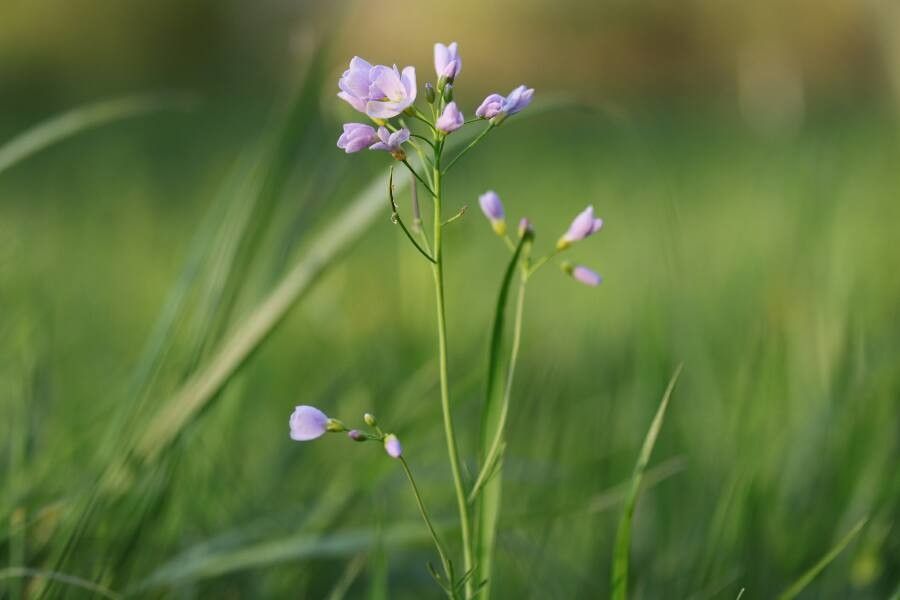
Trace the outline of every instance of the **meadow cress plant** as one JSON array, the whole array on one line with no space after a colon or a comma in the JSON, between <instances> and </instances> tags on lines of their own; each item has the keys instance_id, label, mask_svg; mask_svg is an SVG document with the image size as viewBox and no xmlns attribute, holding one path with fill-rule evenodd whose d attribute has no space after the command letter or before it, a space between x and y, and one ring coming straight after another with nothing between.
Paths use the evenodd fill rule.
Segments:
<instances>
[{"instance_id":1,"label":"meadow cress plant","mask_svg":"<svg viewBox=\"0 0 900 600\"><path fill-rule=\"evenodd\" d=\"M347 429L343 423L310 406L297 406L290 420L292 440L310 441L330 432L346 432L349 439L356 442L379 441L389 457L400 461L441 560L442 574L429 564L430 572L449 598L487 598L490 593L494 543L500 507L502 456L512 383L520 345L526 282L545 264L574 243L598 231L602 225L590 206L578 215L550 253L532 260L535 230L527 218L520 219L515 240L509 235L503 203L495 191L487 191L477 199L493 230L510 251L510 261L502 278L492 329L476 476L467 482L463 477L451 409L444 296L442 229L464 215L464 206L448 219L444 219L444 179L456 162L511 116L530 106L535 89L520 84L506 96L489 94L475 111L476 119L467 122L452 95L463 64L456 42L434 46L435 84L424 84L425 108L417 108L416 69L374 65L356 56L338 81L339 97L372 120L373 124L346 123L336 145L348 154L367 149L387 151L409 171L413 178L412 228L405 226L393 194L393 168L388 185L392 221L398 225L414 248L429 264L434 280L437 326L439 380L444 431L458 509L463 570L458 572L434 526L405 458L402 445L395 434L383 432L374 416L368 413L362 418L369 430ZM507 299L515 273L520 274L510 355L506 362L501 359ZM430 236L421 226L416 186L421 185L431 198L433 224ZM579 282L595 287L601 277L586 267L562 263L561 268ZM452 146L447 144L449 136L467 143L448 161L443 160ZM481 130L475 135L464 133L469 125ZM409 163L407 150L416 157L416 165ZM507 370L501 377L502 364Z\"/></svg>"}]
</instances>

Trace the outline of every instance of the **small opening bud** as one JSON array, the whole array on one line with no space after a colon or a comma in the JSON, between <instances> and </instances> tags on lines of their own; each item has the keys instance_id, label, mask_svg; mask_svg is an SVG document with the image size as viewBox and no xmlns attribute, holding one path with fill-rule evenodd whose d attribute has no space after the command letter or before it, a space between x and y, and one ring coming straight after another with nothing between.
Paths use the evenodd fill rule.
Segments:
<instances>
[{"instance_id":1,"label":"small opening bud","mask_svg":"<svg viewBox=\"0 0 900 600\"><path fill-rule=\"evenodd\" d=\"M375 417L375 416L370 413L365 413L364 416L364 422L370 427L376 427L377 425L377 421Z\"/></svg>"},{"instance_id":2,"label":"small opening bud","mask_svg":"<svg viewBox=\"0 0 900 600\"><path fill-rule=\"evenodd\" d=\"M425 84L425 98L428 104L433 104L436 98L435 90L432 84L429 82Z\"/></svg>"},{"instance_id":3,"label":"small opening bud","mask_svg":"<svg viewBox=\"0 0 900 600\"><path fill-rule=\"evenodd\" d=\"M359 442L363 442L368 440L368 437L363 433L356 429L348 431L348 436L351 440Z\"/></svg>"},{"instance_id":4,"label":"small opening bud","mask_svg":"<svg viewBox=\"0 0 900 600\"><path fill-rule=\"evenodd\" d=\"M533 234L533 228L531 223L528 219L523 217L519 222L518 231L519 238L523 238L527 234Z\"/></svg>"}]
</instances>

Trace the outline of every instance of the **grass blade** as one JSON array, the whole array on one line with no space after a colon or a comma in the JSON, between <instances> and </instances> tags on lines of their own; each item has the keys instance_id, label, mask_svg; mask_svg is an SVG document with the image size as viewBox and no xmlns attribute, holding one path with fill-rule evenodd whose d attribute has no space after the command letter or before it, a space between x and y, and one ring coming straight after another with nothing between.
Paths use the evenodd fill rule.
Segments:
<instances>
[{"instance_id":1,"label":"grass blade","mask_svg":"<svg viewBox=\"0 0 900 600\"><path fill-rule=\"evenodd\" d=\"M172 94L152 94L131 96L91 103L68 111L40 123L20 134L0 147L0 173L38 152L54 144L88 129L116 121L156 111L170 109L188 109L195 101L188 95L170 93Z\"/></svg>"},{"instance_id":2,"label":"grass blade","mask_svg":"<svg viewBox=\"0 0 900 600\"><path fill-rule=\"evenodd\" d=\"M796 597L829 565L846 547L858 534L866 523L869 517L862 517L853 527L835 546L812 567L808 570L787 589L779 596L779 600L790 600Z\"/></svg>"},{"instance_id":3,"label":"grass blade","mask_svg":"<svg viewBox=\"0 0 900 600\"><path fill-rule=\"evenodd\" d=\"M662 425L669 400L682 370L683 364L679 364L668 384L658 409L644 440L633 474L630 489L618 527L614 549L611 582L611 599L616 600L624 600L627 596L627 585L631 531L635 508L640 493L642 480L654 446Z\"/></svg>"}]
</instances>

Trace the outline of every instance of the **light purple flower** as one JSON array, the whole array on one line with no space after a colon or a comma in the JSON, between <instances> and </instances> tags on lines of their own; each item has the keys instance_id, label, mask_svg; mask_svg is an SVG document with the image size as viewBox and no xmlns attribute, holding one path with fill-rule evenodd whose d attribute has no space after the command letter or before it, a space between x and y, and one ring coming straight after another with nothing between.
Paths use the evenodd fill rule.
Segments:
<instances>
[{"instance_id":1,"label":"light purple flower","mask_svg":"<svg viewBox=\"0 0 900 600\"><path fill-rule=\"evenodd\" d=\"M377 142L378 138L374 128L368 125L357 123L348 123L343 125L343 134L338 138L337 147L344 150L347 154L357 152L366 148Z\"/></svg>"},{"instance_id":2,"label":"light purple flower","mask_svg":"<svg viewBox=\"0 0 900 600\"><path fill-rule=\"evenodd\" d=\"M435 123L435 127L439 130L445 133L450 133L460 128L464 122L463 114L459 110L455 102L450 102L446 107Z\"/></svg>"},{"instance_id":3,"label":"light purple flower","mask_svg":"<svg viewBox=\"0 0 900 600\"><path fill-rule=\"evenodd\" d=\"M365 112L369 117L384 119L395 117L414 103L417 94L415 69L411 66L405 67L401 73L395 64L392 68L378 64L370 70L369 77L368 99L365 105Z\"/></svg>"},{"instance_id":4,"label":"light purple flower","mask_svg":"<svg viewBox=\"0 0 900 600\"><path fill-rule=\"evenodd\" d=\"M402 446L395 434L389 434L384 439L384 447L387 454L393 458L399 458L402 454Z\"/></svg>"},{"instance_id":5,"label":"light purple flower","mask_svg":"<svg viewBox=\"0 0 900 600\"><path fill-rule=\"evenodd\" d=\"M505 235L506 231L505 212L499 196L494 191L490 190L479 196L479 203L482 211L491 223L492 227L497 234L501 236Z\"/></svg>"},{"instance_id":6,"label":"light purple flower","mask_svg":"<svg viewBox=\"0 0 900 600\"><path fill-rule=\"evenodd\" d=\"M325 434L328 429L329 419L324 413L315 407L304 405L296 406L290 418L290 438L296 441L307 441L315 439Z\"/></svg>"},{"instance_id":7,"label":"light purple flower","mask_svg":"<svg viewBox=\"0 0 900 600\"><path fill-rule=\"evenodd\" d=\"M447 46L437 42L434 47L434 61L436 73L438 78L443 77L452 82L461 71L462 63L458 53L458 44L453 42Z\"/></svg>"},{"instance_id":8,"label":"light purple flower","mask_svg":"<svg viewBox=\"0 0 900 600\"><path fill-rule=\"evenodd\" d=\"M343 99L359 112L366 113L366 106L369 100L369 93L371 81L370 76L373 67L370 63L359 57L355 56L350 62L349 67L343 74L338 83L341 92L337 94L339 98Z\"/></svg>"},{"instance_id":9,"label":"light purple flower","mask_svg":"<svg viewBox=\"0 0 900 600\"><path fill-rule=\"evenodd\" d=\"M513 115L527 107L531 103L534 92L534 88L528 88L524 85L520 85L511 92L506 98L500 111L506 115Z\"/></svg>"},{"instance_id":10,"label":"light purple flower","mask_svg":"<svg viewBox=\"0 0 900 600\"><path fill-rule=\"evenodd\" d=\"M410 136L410 132L407 128L403 128L397 131L392 133L385 127L379 127L376 142L369 147L373 150L384 150L389 152L399 160L405 159L405 152L400 146L409 140Z\"/></svg>"},{"instance_id":11,"label":"light purple flower","mask_svg":"<svg viewBox=\"0 0 900 600\"><path fill-rule=\"evenodd\" d=\"M499 114L505 101L504 97L496 93L492 93L486 97L479 107L475 111L476 116L483 119L490 119Z\"/></svg>"},{"instance_id":12,"label":"light purple flower","mask_svg":"<svg viewBox=\"0 0 900 600\"><path fill-rule=\"evenodd\" d=\"M579 241L587 237L600 230L603 224L603 220L594 216L594 211L593 206L589 206L575 217L566 233L560 238L557 244L557 249L564 249L574 242Z\"/></svg>"},{"instance_id":13,"label":"light purple flower","mask_svg":"<svg viewBox=\"0 0 900 600\"><path fill-rule=\"evenodd\" d=\"M603 278L597 273L586 267L579 265L572 267L571 276L578 281L589 286L596 286L600 284Z\"/></svg>"}]
</instances>

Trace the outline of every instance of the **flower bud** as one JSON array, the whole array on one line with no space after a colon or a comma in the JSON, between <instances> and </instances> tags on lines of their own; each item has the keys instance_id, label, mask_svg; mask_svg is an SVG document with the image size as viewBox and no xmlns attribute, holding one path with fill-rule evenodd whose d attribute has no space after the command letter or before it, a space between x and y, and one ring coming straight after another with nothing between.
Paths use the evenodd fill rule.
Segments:
<instances>
[{"instance_id":1,"label":"flower bud","mask_svg":"<svg viewBox=\"0 0 900 600\"><path fill-rule=\"evenodd\" d=\"M567 261L561 264L561 268L574 279L579 282L592 287L599 285L602 281L602 277L597 273L586 267L581 265L574 265Z\"/></svg>"},{"instance_id":2,"label":"flower bud","mask_svg":"<svg viewBox=\"0 0 900 600\"><path fill-rule=\"evenodd\" d=\"M348 431L348 437L352 440L358 442L363 442L368 440L368 437L363 433L356 429Z\"/></svg>"},{"instance_id":3,"label":"flower bud","mask_svg":"<svg viewBox=\"0 0 900 600\"><path fill-rule=\"evenodd\" d=\"M459 110L455 102L450 102L444 109L442 113L435 122L435 128L443 133L448 134L462 127L464 120L463 114Z\"/></svg>"},{"instance_id":4,"label":"flower bud","mask_svg":"<svg viewBox=\"0 0 900 600\"><path fill-rule=\"evenodd\" d=\"M496 192L490 190L479 196L479 204L483 212L490 222L493 229L498 236L504 236L507 229L505 219L505 214L502 202Z\"/></svg>"},{"instance_id":5,"label":"flower bud","mask_svg":"<svg viewBox=\"0 0 900 600\"><path fill-rule=\"evenodd\" d=\"M370 427L376 427L377 425L377 421L375 417L375 416L370 413L365 413L364 416L364 422Z\"/></svg>"},{"instance_id":6,"label":"flower bud","mask_svg":"<svg viewBox=\"0 0 900 600\"><path fill-rule=\"evenodd\" d=\"M387 454L393 458L399 458L402 454L402 446L395 434L389 434L384 439L384 447Z\"/></svg>"},{"instance_id":7,"label":"flower bud","mask_svg":"<svg viewBox=\"0 0 900 600\"><path fill-rule=\"evenodd\" d=\"M453 100L453 94L454 86L449 82L444 88L443 93L443 97L445 101L450 102Z\"/></svg>"},{"instance_id":8,"label":"flower bud","mask_svg":"<svg viewBox=\"0 0 900 600\"><path fill-rule=\"evenodd\" d=\"M557 241L557 249L562 250L571 245L571 243L582 240L587 237L600 230L603 225L603 220L595 217L593 206L588 206L586 209L577 215L564 235Z\"/></svg>"},{"instance_id":9,"label":"flower bud","mask_svg":"<svg viewBox=\"0 0 900 600\"><path fill-rule=\"evenodd\" d=\"M428 104L433 104L436 98L435 91L433 86L429 81L425 85L425 98Z\"/></svg>"},{"instance_id":10,"label":"flower bud","mask_svg":"<svg viewBox=\"0 0 900 600\"><path fill-rule=\"evenodd\" d=\"M520 238L524 237L527 234L533 234L533 228L531 222L526 218L524 217L520 219L518 230L518 234Z\"/></svg>"}]
</instances>

